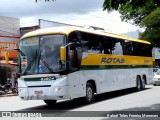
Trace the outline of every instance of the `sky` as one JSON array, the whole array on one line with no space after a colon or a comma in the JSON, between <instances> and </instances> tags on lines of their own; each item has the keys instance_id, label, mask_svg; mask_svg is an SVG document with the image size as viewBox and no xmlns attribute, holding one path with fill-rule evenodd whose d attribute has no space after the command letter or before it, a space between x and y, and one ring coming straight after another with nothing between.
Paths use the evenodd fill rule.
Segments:
<instances>
[{"instance_id":1,"label":"sky","mask_svg":"<svg viewBox=\"0 0 160 120\"><path fill-rule=\"evenodd\" d=\"M38 19L42 19L47 20L59 22L76 25L87 26L94 26L103 28L108 31L116 33L125 33L127 32L139 30L139 27L129 24L131 23L122 22L120 18L120 14L116 11L109 13L107 11L103 11L103 8L102 8L104 0L54 0L50 0L50 2L43 2L46 0L38 0L37 4L34 0L1 0L0 3L0 16L4 16L18 18L20 19L20 26L23 27L34 25L38 25Z\"/></svg>"}]
</instances>

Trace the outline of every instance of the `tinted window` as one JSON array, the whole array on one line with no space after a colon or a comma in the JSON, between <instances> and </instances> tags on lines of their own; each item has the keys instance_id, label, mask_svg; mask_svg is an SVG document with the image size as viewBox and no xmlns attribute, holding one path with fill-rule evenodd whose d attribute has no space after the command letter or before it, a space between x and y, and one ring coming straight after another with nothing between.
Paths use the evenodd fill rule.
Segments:
<instances>
[{"instance_id":1,"label":"tinted window","mask_svg":"<svg viewBox=\"0 0 160 120\"><path fill-rule=\"evenodd\" d=\"M114 39L112 40L115 41L114 49L112 53L112 54L123 55L123 45L124 45L122 40Z\"/></svg>"},{"instance_id":2,"label":"tinted window","mask_svg":"<svg viewBox=\"0 0 160 120\"><path fill-rule=\"evenodd\" d=\"M151 45L147 44L137 43L139 42L134 42L126 40L124 44L124 55L129 55L138 56L142 56L151 57L152 55L152 51L151 53L152 48L151 50Z\"/></svg>"},{"instance_id":3,"label":"tinted window","mask_svg":"<svg viewBox=\"0 0 160 120\"><path fill-rule=\"evenodd\" d=\"M125 48L123 48L124 52L124 55L133 55L133 46L131 41L128 41L126 39L123 47Z\"/></svg>"},{"instance_id":4,"label":"tinted window","mask_svg":"<svg viewBox=\"0 0 160 120\"><path fill-rule=\"evenodd\" d=\"M82 39L81 41L83 44L84 49L89 53L94 53L109 54L114 54L123 55L123 49L122 44L123 46L122 42L124 41L118 39L104 36L101 36L93 34L85 33L81 32Z\"/></svg>"},{"instance_id":5,"label":"tinted window","mask_svg":"<svg viewBox=\"0 0 160 120\"><path fill-rule=\"evenodd\" d=\"M138 42L128 41L130 40L124 40L116 38L106 37L108 36L102 36L94 34L82 32L79 32L77 35L76 32L73 32L71 36L79 41L78 39L80 39L80 45L84 51L89 52L87 53L104 54L108 54L123 55L140 56L144 56L151 57L152 55L151 49L151 45L147 44L143 44ZM79 37L76 36L79 34Z\"/></svg>"}]
</instances>

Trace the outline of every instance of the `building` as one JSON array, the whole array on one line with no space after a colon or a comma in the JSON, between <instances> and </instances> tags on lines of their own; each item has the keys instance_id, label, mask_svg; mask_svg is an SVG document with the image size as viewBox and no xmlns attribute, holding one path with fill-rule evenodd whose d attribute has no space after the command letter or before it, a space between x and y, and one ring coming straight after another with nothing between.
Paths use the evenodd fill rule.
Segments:
<instances>
[{"instance_id":1,"label":"building","mask_svg":"<svg viewBox=\"0 0 160 120\"><path fill-rule=\"evenodd\" d=\"M84 27L82 26L72 25L70 24L58 22L52 21L41 19L39 19L39 25L40 29L45 28L57 27L64 26L71 26Z\"/></svg>"},{"instance_id":2,"label":"building","mask_svg":"<svg viewBox=\"0 0 160 120\"><path fill-rule=\"evenodd\" d=\"M27 33L35 30L39 29L39 25L37 25L35 26L23 27L20 28L20 36L22 36Z\"/></svg>"},{"instance_id":3,"label":"building","mask_svg":"<svg viewBox=\"0 0 160 120\"><path fill-rule=\"evenodd\" d=\"M4 84L6 82L7 78L10 78L12 81L13 83L13 74L16 74L17 72L17 66L13 65L12 66L13 61L17 59L18 55L17 51L13 51L13 49L17 49L18 47L18 43L20 36L20 30L19 32L20 26L20 20L16 18L15 18L0 16L0 84ZM6 51L10 51L9 54L9 63L11 64L6 64L6 63L4 59L4 55Z\"/></svg>"}]
</instances>

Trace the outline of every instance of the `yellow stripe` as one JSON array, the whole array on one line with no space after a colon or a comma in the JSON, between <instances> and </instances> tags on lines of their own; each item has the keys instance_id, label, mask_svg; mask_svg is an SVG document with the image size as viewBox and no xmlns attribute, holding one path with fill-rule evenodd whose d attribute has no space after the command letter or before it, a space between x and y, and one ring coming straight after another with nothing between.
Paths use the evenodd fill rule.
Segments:
<instances>
[{"instance_id":1,"label":"yellow stripe","mask_svg":"<svg viewBox=\"0 0 160 120\"><path fill-rule=\"evenodd\" d=\"M81 65L151 65L153 64L152 59L152 57L146 57L130 56L115 55L103 54L88 54L88 56L87 57L82 59Z\"/></svg>"},{"instance_id":2,"label":"yellow stripe","mask_svg":"<svg viewBox=\"0 0 160 120\"><path fill-rule=\"evenodd\" d=\"M31 32L28 33L21 37L21 39L27 38L30 37L42 35L53 34L63 34L67 36L72 32L75 31L79 31L93 34L98 35L106 36L115 38L119 38L120 39L133 41L147 44L151 44L151 43L147 41L141 40L135 38L131 38L123 35L111 33L104 31L92 30L84 28L79 27L75 27L71 26L73 27L55 27L51 28L41 29Z\"/></svg>"}]
</instances>

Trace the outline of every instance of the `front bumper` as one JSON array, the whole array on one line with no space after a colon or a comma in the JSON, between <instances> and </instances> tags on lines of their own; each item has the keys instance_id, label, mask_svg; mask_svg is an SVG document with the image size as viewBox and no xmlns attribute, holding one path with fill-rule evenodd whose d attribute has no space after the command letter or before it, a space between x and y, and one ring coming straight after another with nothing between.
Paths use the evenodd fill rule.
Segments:
<instances>
[{"instance_id":1,"label":"front bumper","mask_svg":"<svg viewBox=\"0 0 160 120\"><path fill-rule=\"evenodd\" d=\"M23 87L24 88L19 88L19 97L23 100L57 100L70 99L70 96L68 94L68 86L59 87L55 87L51 86L52 87L33 87L29 88L29 87L27 88Z\"/></svg>"}]
</instances>

